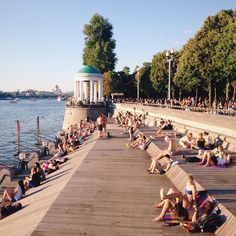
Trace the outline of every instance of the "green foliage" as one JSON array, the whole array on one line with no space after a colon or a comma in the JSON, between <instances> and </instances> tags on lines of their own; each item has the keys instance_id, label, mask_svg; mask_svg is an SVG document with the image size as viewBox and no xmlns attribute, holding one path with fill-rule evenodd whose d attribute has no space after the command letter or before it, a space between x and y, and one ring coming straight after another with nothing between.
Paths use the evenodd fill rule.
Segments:
<instances>
[{"instance_id":1,"label":"green foliage","mask_svg":"<svg viewBox=\"0 0 236 236\"><path fill-rule=\"evenodd\" d=\"M187 44L183 48L183 52L180 58L178 68L174 80L175 84L187 91L189 91L200 88L202 89L206 88L209 94L210 102L212 97L212 89L214 86L215 90L222 93L228 81L229 82L235 80L235 52L236 47L235 40L235 13L231 10L222 10L215 16L208 17L201 28L197 33L194 38L189 40Z\"/></svg>"},{"instance_id":2,"label":"green foliage","mask_svg":"<svg viewBox=\"0 0 236 236\"><path fill-rule=\"evenodd\" d=\"M155 89L157 97L167 97L168 86L169 74L169 64L167 60L166 53L166 51L164 51L154 55L151 66L151 75L150 79L152 83L154 89ZM176 71L179 59L181 52L176 52L170 57L172 57L171 68L171 77L172 79ZM171 80L171 87L173 93L175 89L175 87Z\"/></svg>"},{"instance_id":3,"label":"green foliage","mask_svg":"<svg viewBox=\"0 0 236 236\"><path fill-rule=\"evenodd\" d=\"M110 96L111 93L116 93L114 92L120 93L124 93L124 95L128 97L132 97L135 95L134 80L134 75L127 74L123 71L117 72L112 71L114 72L109 71L104 73L104 95L109 96Z\"/></svg>"},{"instance_id":4,"label":"green foliage","mask_svg":"<svg viewBox=\"0 0 236 236\"><path fill-rule=\"evenodd\" d=\"M151 71L151 63L147 62L144 62L142 66L139 70L138 74L136 74L136 81L135 86L137 86L137 79L141 80L140 81L140 97L146 98L149 97L155 97L155 91L153 87L152 82L150 79Z\"/></svg>"},{"instance_id":5,"label":"green foliage","mask_svg":"<svg viewBox=\"0 0 236 236\"><path fill-rule=\"evenodd\" d=\"M86 24L83 31L86 36L85 39L85 46L83 56L83 61L84 65L94 66L94 67L99 69L103 73L108 71L112 71L115 67L117 60L114 50L116 46L116 43L114 39L112 39L113 34L112 29L113 29L112 25L108 22L109 21L96 13L91 19L89 24Z\"/></svg>"}]
</instances>

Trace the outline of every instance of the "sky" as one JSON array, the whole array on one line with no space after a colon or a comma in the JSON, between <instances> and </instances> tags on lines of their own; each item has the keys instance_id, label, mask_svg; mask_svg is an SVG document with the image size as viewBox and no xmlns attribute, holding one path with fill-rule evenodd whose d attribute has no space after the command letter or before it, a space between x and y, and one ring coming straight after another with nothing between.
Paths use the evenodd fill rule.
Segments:
<instances>
[{"instance_id":1,"label":"sky","mask_svg":"<svg viewBox=\"0 0 236 236\"><path fill-rule=\"evenodd\" d=\"M207 17L216 14L222 9L231 9L236 10L236 0L231 0L0 0L0 91L11 91L33 89L51 91L56 84L65 92L73 90L73 77L83 65L82 55L84 46L84 36L83 31L84 25L88 23L94 14L98 13L108 20L113 26L113 37L116 41L116 52L118 60L115 70L120 71L127 65L132 73L136 65L140 66L145 62L151 62L154 55L161 51L171 49L180 50L185 43L198 31Z\"/></svg>"}]
</instances>

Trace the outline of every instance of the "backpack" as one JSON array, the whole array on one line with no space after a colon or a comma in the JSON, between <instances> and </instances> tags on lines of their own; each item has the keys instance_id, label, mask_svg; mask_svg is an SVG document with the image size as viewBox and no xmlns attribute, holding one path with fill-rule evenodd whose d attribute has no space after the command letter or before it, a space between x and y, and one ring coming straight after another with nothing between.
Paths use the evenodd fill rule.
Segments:
<instances>
[{"instance_id":1,"label":"backpack","mask_svg":"<svg viewBox=\"0 0 236 236\"><path fill-rule=\"evenodd\" d=\"M187 157L184 159L188 162L200 162L201 160L201 159L195 156L189 156L191 157Z\"/></svg>"},{"instance_id":2,"label":"backpack","mask_svg":"<svg viewBox=\"0 0 236 236\"><path fill-rule=\"evenodd\" d=\"M220 219L219 215L218 215L214 213L213 213L207 217L207 218L202 221L200 227L202 232L215 232L220 225Z\"/></svg>"},{"instance_id":3,"label":"backpack","mask_svg":"<svg viewBox=\"0 0 236 236\"><path fill-rule=\"evenodd\" d=\"M217 147L223 144L224 141L218 137L214 140L214 145L213 143L214 147Z\"/></svg>"},{"instance_id":4,"label":"backpack","mask_svg":"<svg viewBox=\"0 0 236 236\"><path fill-rule=\"evenodd\" d=\"M202 221L199 223L197 223L190 225L192 227L184 227L187 231L192 233L203 232L212 232L212 233L216 231L221 224L220 223L220 216L215 213L213 213L207 217Z\"/></svg>"}]
</instances>

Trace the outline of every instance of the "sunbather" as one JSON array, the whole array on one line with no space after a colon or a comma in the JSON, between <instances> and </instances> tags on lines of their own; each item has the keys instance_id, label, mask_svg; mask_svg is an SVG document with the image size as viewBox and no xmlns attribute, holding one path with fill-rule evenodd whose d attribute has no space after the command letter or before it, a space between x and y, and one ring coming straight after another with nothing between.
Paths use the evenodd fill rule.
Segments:
<instances>
[{"instance_id":1,"label":"sunbather","mask_svg":"<svg viewBox=\"0 0 236 236\"><path fill-rule=\"evenodd\" d=\"M195 143L192 138L193 137L192 133L189 133L183 137L179 140L179 143L182 147L187 148L191 148L196 145L195 144Z\"/></svg>"},{"instance_id":2,"label":"sunbather","mask_svg":"<svg viewBox=\"0 0 236 236\"><path fill-rule=\"evenodd\" d=\"M170 210L175 210L177 217L182 218L183 221L190 221L194 223L210 214L214 208L214 204L212 202L208 201L204 204L204 207L199 209L196 205L191 206L193 207L185 208L183 203L184 199L183 195L179 192L172 189L169 190L167 194L164 194L164 192L163 187L160 191L160 196L162 201L159 205L158 207L162 207L162 210L159 216L154 218L152 222L158 222L164 220L165 214Z\"/></svg>"},{"instance_id":3,"label":"sunbather","mask_svg":"<svg viewBox=\"0 0 236 236\"><path fill-rule=\"evenodd\" d=\"M30 176L25 178L24 185L26 190L30 189L28 188L36 187L40 185L40 177L36 167L34 167L31 169L31 173Z\"/></svg>"},{"instance_id":4,"label":"sunbather","mask_svg":"<svg viewBox=\"0 0 236 236\"><path fill-rule=\"evenodd\" d=\"M227 165L231 163L232 163L232 158L230 154L226 154L224 150L222 145L221 145L216 148L212 150L203 152L202 161L200 164L203 164L204 167L207 167L213 165L219 165L217 166Z\"/></svg>"},{"instance_id":5,"label":"sunbather","mask_svg":"<svg viewBox=\"0 0 236 236\"><path fill-rule=\"evenodd\" d=\"M4 192L2 198L2 202L15 202L21 199L22 197L25 193L25 189L24 184L22 180L19 180L16 187L14 189L10 189L4 190Z\"/></svg>"}]
</instances>

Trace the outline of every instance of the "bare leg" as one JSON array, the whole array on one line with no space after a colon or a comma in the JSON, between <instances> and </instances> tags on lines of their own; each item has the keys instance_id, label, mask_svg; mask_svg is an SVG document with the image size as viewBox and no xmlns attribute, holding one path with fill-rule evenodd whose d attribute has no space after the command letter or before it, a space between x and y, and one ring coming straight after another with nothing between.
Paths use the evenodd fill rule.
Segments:
<instances>
[{"instance_id":1,"label":"bare leg","mask_svg":"<svg viewBox=\"0 0 236 236\"><path fill-rule=\"evenodd\" d=\"M226 157L226 163L229 164L233 162L233 160L230 154L227 154Z\"/></svg>"},{"instance_id":2,"label":"bare leg","mask_svg":"<svg viewBox=\"0 0 236 236\"><path fill-rule=\"evenodd\" d=\"M150 172L154 173L154 172L156 165L156 161L157 160L153 159L151 165Z\"/></svg>"},{"instance_id":3,"label":"bare leg","mask_svg":"<svg viewBox=\"0 0 236 236\"><path fill-rule=\"evenodd\" d=\"M159 216L154 218L152 221L154 222L158 222L162 221L165 215L168 210L173 208L174 207L174 203L170 200L169 199L165 199L164 202L162 210Z\"/></svg>"},{"instance_id":4,"label":"bare leg","mask_svg":"<svg viewBox=\"0 0 236 236\"><path fill-rule=\"evenodd\" d=\"M156 163L155 159L152 159L150 166L148 169L150 171L155 169L155 166L154 168L152 167L156 165Z\"/></svg>"},{"instance_id":5,"label":"bare leg","mask_svg":"<svg viewBox=\"0 0 236 236\"><path fill-rule=\"evenodd\" d=\"M211 155L210 152L207 158L207 161L205 165L202 167L207 167L211 165L212 164L214 164L212 160L211 159Z\"/></svg>"},{"instance_id":6,"label":"bare leg","mask_svg":"<svg viewBox=\"0 0 236 236\"><path fill-rule=\"evenodd\" d=\"M13 196L13 190L11 190L7 189L9 190L4 190L3 196L2 199L4 200L11 201L11 200Z\"/></svg>"},{"instance_id":7,"label":"bare leg","mask_svg":"<svg viewBox=\"0 0 236 236\"><path fill-rule=\"evenodd\" d=\"M202 160L200 164L203 164L207 158L208 153L209 152L205 151L202 156Z\"/></svg>"},{"instance_id":8,"label":"bare leg","mask_svg":"<svg viewBox=\"0 0 236 236\"><path fill-rule=\"evenodd\" d=\"M183 201L183 195L182 193L177 191L173 191L173 189L170 189L168 193L169 194L164 194L164 190L162 187L160 190L160 194L161 200L170 199L178 198L180 203L181 202Z\"/></svg>"},{"instance_id":9,"label":"bare leg","mask_svg":"<svg viewBox=\"0 0 236 236\"><path fill-rule=\"evenodd\" d=\"M153 205L158 208L159 208L163 207L165 200L166 199L162 200L160 200L162 201ZM167 193L167 195L169 195L173 193L178 192L177 189L171 188L170 188ZM161 199L165 198L164 197L163 194L164 196L164 190L162 187L160 190Z\"/></svg>"}]
</instances>

